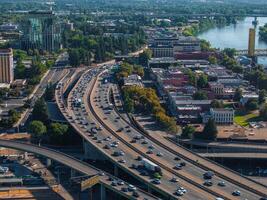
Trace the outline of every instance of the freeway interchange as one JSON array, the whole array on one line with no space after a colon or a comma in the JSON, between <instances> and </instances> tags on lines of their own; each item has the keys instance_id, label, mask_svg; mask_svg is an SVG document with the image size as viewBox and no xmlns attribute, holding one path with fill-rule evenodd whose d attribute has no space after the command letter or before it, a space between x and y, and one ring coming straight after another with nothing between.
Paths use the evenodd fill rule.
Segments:
<instances>
[{"instance_id":1,"label":"freeway interchange","mask_svg":"<svg viewBox=\"0 0 267 200\"><path fill-rule=\"evenodd\" d=\"M108 65L92 69L86 70L69 94L66 102L64 99L63 91L60 87L56 92L56 99L60 109L68 121L83 138L107 159L114 163L116 169L117 167L125 171L144 183L148 187L148 191L156 191L167 199L214 199L218 198L227 199L258 199L266 193L266 187L238 175L224 168L215 166L215 175L213 178L213 186L204 186L203 174L209 169L213 169L214 163L210 163L202 158L196 157L201 161L189 160L184 157L194 158L196 155L182 149L171 143L175 151L171 151L160 143L151 139L135 128L114 109L111 108L113 104L111 93L116 99L120 95L116 84L103 80L109 80ZM162 170L162 176L160 181L156 181L145 169L140 168L141 162L136 158L145 158L159 166ZM241 196L233 196L232 193L235 189L241 192ZM180 150L184 152L184 156L177 157ZM63 78L61 84L68 83L67 79ZM184 189L184 192L176 192L181 190ZM224 183L224 186L220 186L220 183ZM221 174L219 170L223 170ZM243 182L238 183L239 180Z\"/></svg>"}]
</instances>

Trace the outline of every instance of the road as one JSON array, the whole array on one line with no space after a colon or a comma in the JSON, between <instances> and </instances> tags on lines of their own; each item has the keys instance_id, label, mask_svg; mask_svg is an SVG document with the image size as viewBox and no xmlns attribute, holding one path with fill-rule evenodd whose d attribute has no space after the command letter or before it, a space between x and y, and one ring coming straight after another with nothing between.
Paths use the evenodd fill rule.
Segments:
<instances>
[{"instance_id":1,"label":"road","mask_svg":"<svg viewBox=\"0 0 267 200\"><path fill-rule=\"evenodd\" d=\"M125 183L125 185L123 186L112 187L111 185L111 181L109 181L109 177L111 177L116 180L120 180L108 174L105 174L101 175L100 170L99 170L92 166L68 155L54 150L43 147L38 146L31 144L20 142L0 139L0 146L3 147L15 149L19 150L33 153L44 156L44 157L49 158L78 171L86 175L92 176L96 175L100 175L100 183L105 185L107 187L115 192L120 194L124 196L129 199L133 198L131 192L122 192L121 189L129 184ZM140 199L143 198L152 199L156 199L155 197L143 191L139 190L137 190L140 195Z\"/></svg>"},{"instance_id":2,"label":"road","mask_svg":"<svg viewBox=\"0 0 267 200\"><path fill-rule=\"evenodd\" d=\"M87 101L87 96L91 91L87 84L92 84L91 79L93 77L88 77L85 72L84 75L71 92L68 98L68 105L64 105L64 101L60 94L60 91L57 92L58 105L70 123L84 139L97 148L103 154L110 160L123 169L139 179L143 182L146 182L150 187L169 195L176 199L176 197L171 194L174 193L177 188L177 183L173 183L169 180L174 176L171 172L164 171L164 175L162 179L162 183L159 188L157 185L151 183L151 178L145 176L141 176L139 171L131 168L131 164L138 164L138 160L137 162L136 159L140 154L134 151L125 144L120 144L118 148L112 149L114 148L108 149L103 148L106 144L109 145L113 141L106 141L106 138L112 134L105 130L99 131L96 138L89 133L91 128L96 126L97 121L88 109L87 102L85 105L82 103L81 107L73 107L72 104L75 98L84 99L83 103ZM194 186L181 179L178 185L186 187L188 189L188 193L182 199L215 199L215 196L200 189ZM127 163L121 163L119 162L122 158L112 156L114 151L115 150L122 150L125 154L123 158ZM96 73L91 76L95 77Z\"/></svg>"},{"instance_id":3,"label":"road","mask_svg":"<svg viewBox=\"0 0 267 200\"><path fill-rule=\"evenodd\" d=\"M248 192L246 186L239 187L237 184L230 179L230 181L224 180L222 176L215 176L214 179L215 182L218 182L222 180L226 183L226 187L222 188L213 186L214 190L219 190L221 195L229 196L233 190L236 189L240 190L242 194L242 198L253 199L257 199L260 197L252 192ZM146 145L139 144L138 149L143 150L144 153L148 150L148 146L154 146L156 150L155 149L155 153L160 151L164 156L164 160L162 157L161 163L164 163L171 168L175 165L174 157L178 154L168 152L170 151L164 148L156 143L151 142L147 138L148 144ZM203 183L202 175L205 171L204 169L196 166L196 163L192 165L192 162L187 162L187 167L178 173L182 174L187 177L191 177L191 179L199 183L199 184ZM108 115L108 119L104 121L114 130L118 130L119 128L126 127L128 124L121 120L119 115L115 112L110 112L112 113ZM108 92L111 87L111 83L108 83L106 87L99 87L91 93L94 95L100 97L97 99L104 99L108 97ZM111 102L107 102L99 101L102 103L96 103L92 101L95 110L100 116L102 119L106 115L104 110L98 108L102 107L104 108ZM120 135L125 134L125 141L131 141L134 135L141 134L134 129L129 129L131 130L130 134L124 131ZM266 191L266 188L256 184L250 180L250 184L257 185L256 189L264 189L259 191ZM191 153L184 151L189 158L192 156ZM172 147L176 148L175 144L168 144L172 149ZM120 95L117 90L116 95ZM194 162L198 159L199 158L195 158ZM149 157L157 157L153 155ZM235 199L232 195L231 199ZM213 170L213 167L208 169ZM247 184L249 181L246 178ZM99 83L98 86L102 86ZM177 152L181 151L177 149ZM228 171L225 168L224 171ZM260 194L264 194L263 192ZM207 164L210 165L210 163ZM240 198L235 198L238 199Z\"/></svg>"}]
</instances>

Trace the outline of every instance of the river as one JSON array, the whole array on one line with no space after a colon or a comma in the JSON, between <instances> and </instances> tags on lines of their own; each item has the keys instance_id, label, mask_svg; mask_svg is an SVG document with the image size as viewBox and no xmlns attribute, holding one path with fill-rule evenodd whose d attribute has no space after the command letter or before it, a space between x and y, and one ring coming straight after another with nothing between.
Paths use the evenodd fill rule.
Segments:
<instances>
[{"instance_id":1,"label":"river","mask_svg":"<svg viewBox=\"0 0 267 200\"><path fill-rule=\"evenodd\" d=\"M228 26L218 28L214 28L200 34L198 36L200 39L204 39L210 42L212 46L213 47L222 49L227 48L243 49L247 49L248 47L248 42L249 28L253 28L252 21L255 19L251 17L248 17L241 21L238 21L237 24L233 24ZM267 17L259 17L258 20L259 22L256 28L256 49L267 49L267 43L260 40L259 37L259 27L264 25L267 21ZM259 57L258 61L261 64L267 65L267 57Z\"/></svg>"}]
</instances>

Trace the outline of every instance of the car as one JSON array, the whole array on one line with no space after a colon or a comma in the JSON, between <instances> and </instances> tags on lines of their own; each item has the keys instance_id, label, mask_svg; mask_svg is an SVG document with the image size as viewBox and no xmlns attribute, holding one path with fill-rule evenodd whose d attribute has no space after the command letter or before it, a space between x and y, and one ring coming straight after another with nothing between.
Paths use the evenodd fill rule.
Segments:
<instances>
[{"instance_id":1,"label":"car","mask_svg":"<svg viewBox=\"0 0 267 200\"><path fill-rule=\"evenodd\" d=\"M181 164L176 164L174 167L174 169L179 170L183 169L182 168Z\"/></svg>"},{"instance_id":2,"label":"car","mask_svg":"<svg viewBox=\"0 0 267 200\"><path fill-rule=\"evenodd\" d=\"M149 150L145 153L149 154L153 154L153 151L151 150Z\"/></svg>"},{"instance_id":3,"label":"car","mask_svg":"<svg viewBox=\"0 0 267 200\"><path fill-rule=\"evenodd\" d=\"M138 189L136 187L130 184L128 186L128 190L131 191L136 191Z\"/></svg>"},{"instance_id":4,"label":"car","mask_svg":"<svg viewBox=\"0 0 267 200\"><path fill-rule=\"evenodd\" d=\"M110 181L114 181L114 178L110 176L108 180Z\"/></svg>"},{"instance_id":5,"label":"car","mask_svg":"<svg viewBox=\"0 0 267 200\"><path fill-rule=\"evenodd\" d=\"M232 195L235 196L240 196L241 194L242 193L238 190L236 190L232 192Z\"/></svg>"},{"instance_id":6,"label":"car","mask_svg":"<svg viewBox=\"0 0 267 200\"><path fill-rule=\"evenodd\" d=\"M124 164L125 162L126 164L126 160L122 159L117 162Z\"/></svg>"},{"instance_id":7,"label":"car","mask_svg":"<svg viewBox=\"0 0 267 200\"><path fill-rule=\"evenodd\" d=\"M124 127L127 129L131 127L128 125Z\"/></svg>"},{"instance_id":8,"label":"car","mask_svg":"<svg viewBox=\"0 0 267 200\"><path fill-rule=\"evenodd\" d=\"M214 175L215 174L211 171L208 171L204 173L203 176L204 179L212 179L212 178Z\"/></svg>"},{"instance_id":9,"label":"car","mask_svg":"<svg viewBox=\"0 0 267 200\"><path fill-rule=\"evenodd\" d=\"M224 199L220 197L216 197L218 198L215 198L215 200L224 200Z\"/></svg>"},{"instance_id":10,"label":"car","mask_svg":"<svg viewBox=\"0 0 267 200\"><path fill-rule=\"evenodd\" d=\"M159 185L157 184L161 184L161 183L160 179L154 178L151 182L154 184Z\"/></svg>"},{"instance_id":11,"label":"car","mask_svg":"<svg viewBox=\"0 0 267 200\"><path fill-rule=\"evenodd\" d=\"M111 143L110 142L110 147L117 148L119 146L117 144Z\"/></svg>"},{"instance_id":12,"label":"car","mask_svg":"<svg viewBox=\"0 0 267 200\"><path fill-rule=\"evenodd\" d=\"M142 161L143 159L143 157L142 156L138 156L137 159L138 161Z\"/></svg>"},{"instance_id":13,"label":"car","mask_svg":"<svg viewBox=\"0 0 267 200\"><path fill-rule=\"evenodd\" d=\"M119 115L117 118L116 116L116 119L120 119Z\"/></svg>"},{"instance_id":14,"label":"car","mask_svg":"<svg viewBox=\"0 0 267 200\"><path fill-rule=\"evenodd\" d=\"M98 173L99 176L104 176L105 174L105 173L101 171L99 172Z\"/></svg>"},{"instance_id":15,"label":"car","mask_svg":"<svg viewBox=\"0 0 267 200\"><path fill-rule=\"evenodd\" d=\"M118 122L117 118L116 120L115 118L114 122Z\"/></svg>"},{"instance_id":16,"label":"car","mask_svg":"<svg viewBox=\"0 0 267 200\"><path fill-rule=\"evenodd\" d=\"M184 195L183 191L179 190L177 190L174 194L178 196L183 196Z\"/></svg>"},{"instance_id":17,"label":"car","mask_svg":"<svg viewBox=\"0 0 267 200\"><path fill-rule=\"evenodd\" d=\"M178 190L180 190L184 193L188 192L187 191L186 189L182 187L178 187L177 191Z\"/></svg>"},{"instance_id":18,"label":"car","mask_svg":"<svg viewBox=\"0 0 267 200\"><path fill-rule=\"evenodd\" d=\"M134 135L134 139L139 140L141 139L141 136L140 135L136 135L135 137Z\"/></svg>"},{"instance_id":19,"label":"car","mask_svg":"<svg viewBox=\"0 0 267 200\"><path fill-rule=\"evenodd\" d=\"M95 140L98 140L98 138L96 136L91 139Z\"/></svg>"},{"instance_id":20,"label":"car","mask_svg":"<svg viewBox=\"0 0 267 200\"><path fill-rule=\"evenodd\" d=\"M218 186L224 187L226 185L224 181L220 181L218 184Z\"/></svg>"},{"instance_id":21,"label":"car","mask_svg":"<svg viewBox=\"0 0 267 200\"><path fill-rule=\"evenodd\" d=\"M104 147L104 149L110 149L110 147L107 143Z\"/></svg>"},{"instance_id":22,"label":"car","mask_svg":"<svg viewBox=\"0 0 267 200\"><path fill-rule=\"evenodd\" d=\"M136 143L137 142L136 139L132 139L130 142L132 143Z\"/></svg>"},{"instance_id":23,"label":"car","mask_svg":"<svg viewBox=\"0 0 267 200\"><path fill-rule=\"evenodd\" d=\"M124 183L122 180L120 180L116 183L121 186L125 184Z\"/></svg>"},{"instance_id":24,"label":"car","mask_svg":"<svg viewBox=\"0 0 267 200\"><path fill-rule=\"evenodd\" d=\"M152 150L156 148L152 145L149 145L148 148Z\"/></svg>"},{"instance_id":25,"label":"car","mask_svg":"<svg viewBox=\"0 0 267 200\"><path fill-rule=\"evenodd\" d=\"M203 183L205 186L212 186L213 185L212 181L208 180Z\"/></svg>"},{"instance_id":26,"label":"car","mask_svg":"<svg viewBox=\"0 0 267 200\"><path fill-rule=\"evenodd\" d=\"M128 192L128 188L126 187L124 187L120 189L124 192Z\"/></svg>"},{"instance_id":27,"label":"car","mask_svg":"<svg viewBox=\"0 0 267 200\"><path fill-rule=\"evenodd\" d=\"M180 164L182 167L186 166L186 163L185 162L181 162Z\"/></svg>"},{"instance_id":28,"label":"car","mask_svg":"<svg viewBox=\"0 0 267 200\"><path fill-rule=\"evenodd\" d=\"M125 131L129 133L132 131L129 129L127 130Z\"/></svg>"},{"instance_id":29,"label":"car","mask_svg":"<svg viewBox=\"0 0 267 200\"><path fill-rule=\"evenodd\" d=\"M148 172L144 170L145 171L143 171L139 174L143 176L148 176L150 174Z\"/></svg>"},{"instance_id":30,"label":"car","mask_svg":"<svg viewBox=\"0 0 267 200\"><path fill-rule=\"evenodd\" d=\"M131 168L136 169L138 169L138 165L134 164L133 165L132 163Z\"/></svg>"},{"instance_id":31,"label":"car","mask_svg":"<svg viewBox=\"0 0 267 200\"><path fill-rule=\"evenodd\" d=\"M125 154L123 151L119 151L119 155L122 156L126 155Z\"/></svg>"},{"instance_id":32,"label":"car","mask_svg":"<svg viewBox=\"0 0 267 200\"><path fill-rule=\"evenodd\" d=\"M178 182L178 179L176 177L172 177L170 181L173 182Z\"/></svg>"},{"instance_id":33,"label":"car","mask_svg":"<svg viewBox=\"0 0 267 200\"><path fill-rule=\"evenodd\" d=\"M156 155L159 157L162 157L164 155L160 152L159 151Z\"/></svg>"},{"instance_id":34,"label":"car","mask_svg":"<svg viewBox=\"0 0 267 200\"><path fill-rule=\"evenodd\" d=\"M122 127L118 129L117 132L119 132L123 131L123 127Z\"/></svg>"},{"instance_id":35,"label":"car","mask_svg":"<svg viewBox=\"0 0 267 200\"><path fill-rule=\"evenodd\" d=\"M137 198L140 197L139 193L135 191L133 192L133 196Z\"/></svg>"},{"instance_id":36,"label":"car","mask_svg":"<svg viewBox=\"0 0 267 200\"><path fill-rule=\"evenodd\" d=\"M97 143L102 143L102 140L97 140Z\"/></svg>"},{"instance_id":37,"label":"car","mask_svg":"<svg viewBox=\"0 0 267 200\"><path fill-rule=\"evenodd\" d=\"M140 143L143 144L147 144L149 143L145 140L144 140Z\"/></svg>"},{"instance_id":38,"label":"car","mask_svg":"<svg viewBox=\"0 0 267 200\"><path fill-rule=\"evenodd\" d=\"M173 159L177 161L180 160L181 160L180 157L177 156Z\"/></svg>"},{"instance_id":39,"label":"car","mask_svg":"<svg viewBox=\"0 0 267 200\"><path fill-rule=\"evenodd\" d=\"M113 186L117 186L117 184L118 186L117 181L112 181L111 185Z\"/></svg>"}]
</instances>

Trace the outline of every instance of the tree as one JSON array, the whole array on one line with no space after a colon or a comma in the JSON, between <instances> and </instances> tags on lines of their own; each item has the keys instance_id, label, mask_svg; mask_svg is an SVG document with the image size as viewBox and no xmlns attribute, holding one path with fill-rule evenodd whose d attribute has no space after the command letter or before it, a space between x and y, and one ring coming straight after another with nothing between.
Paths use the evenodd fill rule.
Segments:
<instances>
[{"instance_id":1,"label":"tree","mask_svg":"<svg viewBox=\"0 0 267 200\"><path fill-rule=\"evenodd\" d=\"M182 130L181 138L182 137L183 138L192 139L193 136L195 132L195 128L192 126L189 125L185 126Z\"/></svg>"},{"instance_id":2,"label":"tree","mask_svg":"<svg viewBox=\"0 0 267 200\"><path fill-rule=\"evenodd\" d=\"M217 64L218 62L217 58L214 56L210 56L208 59L208 61L212 64Z\"/></svg>"},{"instance_id":3,"label":"tree","mask_svg":"<svg viewBox=\"0 0 267 200\"><path fill-rule=\"evenodd\" d=\"M208 99L207 94L203 91L198 91L194 93L193 98L195 100L204 100Z\"/></svg>"},{"instance_id":4,"label":"tree","mask_svg":"<svg viewBox=\"0 0 267 200\"><path fill-rule=\"evenodd\" d=\"M48 122L48 112L46 103L44 99L42 98L41 98L37 100L33 109L32 113L32 117L34 120L38 120L44 123L45 124L49 123Z\"/></svg>"},{"instance_id":5,"label":"tree","mask_svg":"<svg viewBox=\"0 0 267 200\"><path fill-rule=\"evenodd\" d=\"M211 140L215 140L217 137L218 132L217 127L215 122L211 117L206 124L204 128L203 133L202 132L203 139Z\"/></svg>"},{"instance_id":6,"label":"tree","mask_svg":"<svg viewBox=\"0 0 267 200\"><path fill-rule=\"evenodd\" d=\"M250 99L246 102L245 106L246 110L251 111L256 110L258 107L258 102L255 100Z\"/></svg>"},{"instance_id":7,"label":"tree","mask_svg":"<svg viewBox=\"0 0 267 200\"><path fill-rule=\"evenodd\" d=\"M260 109L260 117L265 121L267 121L267 104L264 104Z\"/></svg>"},{"instance_id":8,"label":"tree","mask_svg":"<svg viewBox=\"0 0 267 200\"><path fill-rule=\"evenodd\" d=\"M44 96L46 101L50 101L54 99L55 91L55 89L53 85L52 84L48 84L46 88Z\"/></svg>"},{"instance_id":9,"label":"tree","mask_svg":"<svg viewBox=\"0 0 267 200\"><path fill-rule=\"evenodd\" d=\"M223 54L224 52L228 57L233 58L234 58L234 57L236 54L236 49L232 48L226 48L223 50Z\"/></svg>"},{"instance_id":10,"label":"tree","mask_svg":"<svg viewBox=\"0 0 267 200\"><path fill-rule=\"evenodd\" d=\"M237 88L234 94L233 100L237 102L238 100L239 102L242 97L242 90L239 88Z\"/></svg>"},{"instance_id":11,"label":"tree","mask_svg":"<svg viewBox=\"0 0 267 200\"><path fill-rule=\"evenodd\" d=\"M224 107L223 102L224 101L220 101L215 99L216 100L212 100L211 105L212 108L223 108Z\"/></svg>"},{"instance_id":12,"label":"tree","mask_svg":"<svg viewBox=\"0 0 267 200\"><path fill-rule=\"evenodd\" d=\"M201 74L203 75L200 75L197 81L197 86L200 88L205 88L207 86L208 82L208 78L205 74Z\"/></svg>"},{"instance_id":13,"label":"tree","mask_svg":"<svg viewBox=\"0 0 267 200\"><path fill-rule=\"evenodd\" d=\"M259 91L259 95L258 102L260 104L265 103L266 99L266 91L267 90L263 89Z\"/></svg>"},{"instance_id":14,"label":"tree","mask_svg":"<svg viewBox=\"0 0 267 200\"><path fill-rule=\"evenodd\" d=\"M67 133L68 129L68 125L66 125L58 123L51 123L49 130L50 135L50 139L51 139L53 143L62 144L64 144L64 135Z\"/></svg>"},{"instance_id":15,"label":"tree","mask_svg":"<svg viewBox=\"0 0 267 200\"><path fill-rule=\"evenodd\" d=\"M151 59L152 55L152 51L149 49L147 49L143 51L139 56L139 63L142 65L147 66L148 64L148 60Z\"/></svg>"},{"instance_id":16,"label":"tree","mask_svg":"<svg viewBox=\"0 0 267 200\"><path fill-rule=\"evenodd\" d=\"M29 126L29 130L28 130L35 138L39 138L39 139L47 132L47 128L46 127L41 121L35 120L31 122Z\"/></svg>"},{"instance_id":17,"label":"tree","mask_svg":"<svg viewBox=\"0 0 267 200\"><path fill-rule=\"evenodd\" d=\"M79 51L76 49L70 49L69 52L69 59L70 65L74 67L78 67L80 64L80 58Z\"/></svg>"}]
</instances>

